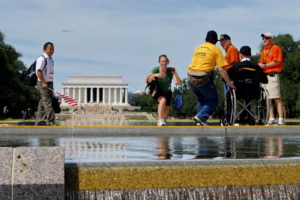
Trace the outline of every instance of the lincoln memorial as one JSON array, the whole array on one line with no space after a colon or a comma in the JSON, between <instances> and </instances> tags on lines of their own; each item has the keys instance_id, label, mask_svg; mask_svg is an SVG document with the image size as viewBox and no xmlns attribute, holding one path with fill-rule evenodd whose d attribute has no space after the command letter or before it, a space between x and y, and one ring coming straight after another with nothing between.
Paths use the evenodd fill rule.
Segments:
<instances>
[{"instance_id":1,"label":"lincoln memorial","mask_svg":"<svg viewBox=\"0 0 300 200\"><path fill-rule=\"evenodd\" d=\"M63 94L68 95L74 98L78 101L79 105L98 105L121 106L129 106L128 101L128 84L123 81L121 76L68 76L68 81L62 84ZM66 102L63 101L62 106L68 106Z\"/></svg>"}]
</instances>

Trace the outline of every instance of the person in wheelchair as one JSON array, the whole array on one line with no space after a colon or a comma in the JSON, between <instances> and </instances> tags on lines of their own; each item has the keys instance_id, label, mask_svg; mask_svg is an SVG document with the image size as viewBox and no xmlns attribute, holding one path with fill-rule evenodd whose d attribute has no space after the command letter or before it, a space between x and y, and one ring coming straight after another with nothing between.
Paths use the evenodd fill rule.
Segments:
<instances>
[{"instance_id":1,"label":"person in wheelchair","mask_svg":"<svg viewBox=\"0 0 300 200\"><path fill-rule=\"evenodd\" d=\"M228 74L230 78L234 83L236 87L236 98L239 100L244 100L246 105L254 99L258 99L260 95L260 84L268 82L267 76L263 72L259 65L251 61L251 48L248 46L242 46L239 51L239 55L241 62L236 63L228 70ZM250 111L250 105L248 105L247 109L245 110L241 113L237 122L242 123L247 123L252 124L251 120L251 116L246 111L248 108Z\"/></svg>"}]
</instances>

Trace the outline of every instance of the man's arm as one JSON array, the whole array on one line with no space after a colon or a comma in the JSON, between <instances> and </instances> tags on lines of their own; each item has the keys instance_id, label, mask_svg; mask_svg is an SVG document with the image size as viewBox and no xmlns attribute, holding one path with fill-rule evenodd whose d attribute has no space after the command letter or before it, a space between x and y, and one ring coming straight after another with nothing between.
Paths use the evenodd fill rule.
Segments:
<instances>
[{"instance_id":1,"label":"man's arm","mask_svg":"<svg viewBox=\"0 0 300 200\"><path fill-rule=\"evenodd\" d=\"M259 66L263 69L270 67L276 66L277 65L281 63L277 61L273 61L267 64L262 63L258 63Z\"/></svg>"},{"instance_id":2,"label":"man's arm","mask_svg":"<svg viewBox=\"0 0 300 200\"><path fill-rule=\"evenodd\" d=\"M42 88L47 89L48 87L48 86L43 76L42 70L44 70L46 66L47 62L46 58L43 56L41 56L37 59L36 64L36 74L40 81L41 81L42 87Z\"/></svg>"},{"instance_id":3,"label":"man's arm","mask_svg":"<svg viewBox=\"0 0 300 200\"><path fill-rule=\"evenodd\" d=\"M236 89L235 85L233 83L229 78L228 74L225 68L223 67L219 67L218 70L219 68L219 72L222 77L224 80L228 85L230 87L234 89Z\"/></svg>"},{"instance_id":4,"label":"man's arm","mask_svg":"<svg viewBox=\"0 0 300 200\"><path fill-rule=\"evenodd\" d=\"M44 79L43 75L42 74L42 70L37 70L36 74L40 80L42 84L42 88L47 89L48 89L48 86L45 80Z\"/></svg>"}]
</instances>

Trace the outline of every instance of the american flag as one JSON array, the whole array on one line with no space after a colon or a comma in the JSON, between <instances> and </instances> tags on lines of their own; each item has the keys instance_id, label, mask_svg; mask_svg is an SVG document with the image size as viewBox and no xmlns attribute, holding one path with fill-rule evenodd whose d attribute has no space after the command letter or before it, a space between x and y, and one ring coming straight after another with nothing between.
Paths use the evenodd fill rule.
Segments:
<instances>
[{"instance_id":1,"label":"american flag","mask_svg":"<svg viewBox=\"0 0 300 200\"><path fill-rule=\"evenodd\" d=\"M78 101L75 99L67 95L65 95L51 89L48 90L50 90L57 94L62 98L63 98L65 102L66 102L71 106L78 106Z\"/></svg>"}]
</instances>

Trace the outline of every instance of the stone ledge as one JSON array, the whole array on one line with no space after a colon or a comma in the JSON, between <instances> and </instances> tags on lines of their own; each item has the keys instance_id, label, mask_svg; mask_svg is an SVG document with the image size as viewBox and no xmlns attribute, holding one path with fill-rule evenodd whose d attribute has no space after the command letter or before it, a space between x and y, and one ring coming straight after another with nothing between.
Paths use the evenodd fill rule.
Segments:
<instances>
[{"instance_id":1,"label":"stone ledge","mask_svg":"<svg viewBox=\"0 0 300 200\"><path fill-rule=\"evenodd\" d=\"M263 161L248 160L206 161L176 162L158 162L138 163L136 162L128 163L81 165L66 165L66 190L70 191L75 190L77 191L82 190L124 189L166 188L174 188L222 186L246 186L263 185L300 184L300 178L299 174L300 166L300 159L293 160L291 159L285 159L281 160L261 160Z\"/></svg>"},{"instance_id":2,"label":"stone ledge","mask_svg":"<svg viewBox=\"0 0 300 200\"><path fill-rule=\"evenodd\" d=\"M0 151L1 160L0 165L0 199L52 199L64 199L64 149L60 147L19 147L15 148L9 147L2 147Z\"/></svg>"}]
</instances>

